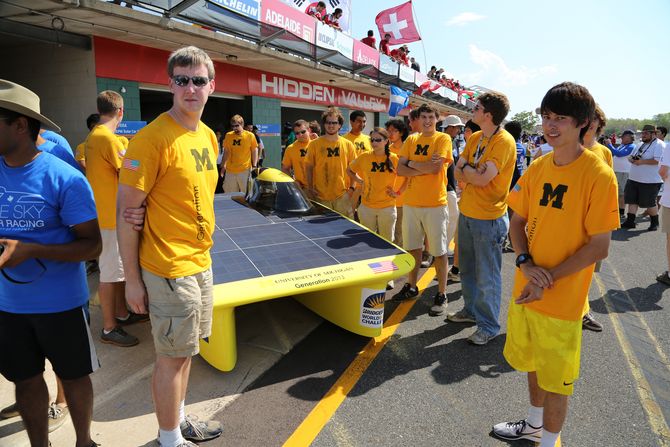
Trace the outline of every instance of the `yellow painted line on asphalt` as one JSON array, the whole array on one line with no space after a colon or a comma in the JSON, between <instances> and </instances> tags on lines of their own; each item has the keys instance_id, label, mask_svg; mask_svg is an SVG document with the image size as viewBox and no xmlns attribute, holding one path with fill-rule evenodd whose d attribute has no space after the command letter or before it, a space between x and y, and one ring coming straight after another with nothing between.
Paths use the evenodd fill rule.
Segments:
<instances>
[{"instance_id":1,"label":"yellow painted line on asphalt","mask_svg":"<svg viewBox=\"0 0 670 447\"><path fill-rule=\"evenodd\" d=\"M652 429L659 437L662 446L670 446L670 430L641 367L639 360L635 354L625 333L621 322L608 295L606 286L598 275L594 275L595 281L598 287L610 317L617 339L630 368L632 376L637 384L636 389L641 404L647 416L647 418ZM609 267L613 272L620 286L620 290L628 296L630 303L634 306L619 277L610 265ZM643 318L638 319L643 325L646 332L655 343L658 343ZM656 345L663 359L665 354Z\"/></svg>"},{"instance_id":2,"label":"yellow painted line on asphalt","mask_svg":"<svg viewBox=\"0 0 670 447\"><path fill-rule=\"evenodd\" d=\"M418 300L401 302L385 323L380 335L370 340L321 400L317 404L284 444L284 447L302 447L310 445L332 417L375 358L390 339L411 309ZM417 286L420 293L429 285L435 275L435 269L432 267L427 269L418 281Z\"/></svg>"}]
</instances>

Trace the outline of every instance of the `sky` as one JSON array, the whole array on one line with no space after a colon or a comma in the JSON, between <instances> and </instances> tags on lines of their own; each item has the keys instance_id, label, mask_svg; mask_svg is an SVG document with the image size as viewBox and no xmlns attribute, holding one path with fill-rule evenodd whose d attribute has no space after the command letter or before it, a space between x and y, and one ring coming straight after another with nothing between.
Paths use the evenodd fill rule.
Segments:
<instances>
[{"instance_id":1,"label":"sky","mask_svg":"<svg viewBox=\"0 0 670 447\"><path fill-rule=\"evenodd\" d=\"M564 81L572 81L587 87L609 118L650 118L656 114L670 112L670 0L605 0L567 0L555 1L521 0L473 0L465 1L439 0L413 0L415 16L423 41L409 44L410 54L419 62L424 73L433 65L442 68L466 85L478 85L505 93L511 104L511 116L517 112L535 110L550 87ZM368 29L373 29L379 42L379 34L373 19L381 10L401 4L402 0L352 0L351 34L355 39L365 37Z\"/></svg>"}]
</instances>

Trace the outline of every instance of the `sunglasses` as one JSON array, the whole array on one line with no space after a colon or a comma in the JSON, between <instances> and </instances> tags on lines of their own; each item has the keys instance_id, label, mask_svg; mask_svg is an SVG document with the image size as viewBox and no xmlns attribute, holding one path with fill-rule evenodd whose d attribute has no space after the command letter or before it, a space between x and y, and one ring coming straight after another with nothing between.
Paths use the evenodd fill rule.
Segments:
<instances>
[{"instance_id":1,"label":"sunglasses","mask_svg":"<svg viewBox=\"0 0 670 447\"><path fill-rule=\"evenodd\" d=\"M192 81L194 87L201 88L209 84L210 80L208 77L200 76L194 76L190 77L185 75L176 75L171 78L178 87L184 87L188 85L189 81Z\"/></svg>"},{"instance_id":2,"label":"sunglasses","mask_svg":"<svg viewBox=\"0 0 670 447\"><path fill-rule=\"evenodd\" d=\"M325 124L328 125L338 125L340 124L339 121L326 121Z\"/></svg>"},{"instance_id":3,"label":"sunglasses","mask_svg":"<svg viewBox=\"0 0 670 447\"><path fill-rule=\"evenodd\" d=\"M307 130L303 130L295 132L299 135L301 135L307 133Z\"/></svg>"},{"instance_id":4,"label":"sunglasses","mask_svg":"<svg viewBox=\"0 0 670 447\"><path fill-rule=\"evenodd\" d=\"M370 138L370 141L373 143L377 143L382 142L386 139L382 138Z\"/></svg>"}]
</instances>

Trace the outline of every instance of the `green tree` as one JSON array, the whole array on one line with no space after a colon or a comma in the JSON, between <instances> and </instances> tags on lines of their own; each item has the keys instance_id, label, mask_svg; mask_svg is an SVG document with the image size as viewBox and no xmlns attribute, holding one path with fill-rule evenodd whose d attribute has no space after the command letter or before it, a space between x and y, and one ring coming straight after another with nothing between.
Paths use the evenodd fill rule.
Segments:
<instances>
[{"instance_id":1,"label":"green tree","mask_svg":"<svg viewBox=\"0 0 670 447\"><path fill-rule=\"evenodd\" d=\"M518 121L521 125L523 130L527 133L535 133L536 126L539 122L539 118L534 112L530 111L523 111L518 113L511 117L511 121Z\"/></svg>"}]
</instances>

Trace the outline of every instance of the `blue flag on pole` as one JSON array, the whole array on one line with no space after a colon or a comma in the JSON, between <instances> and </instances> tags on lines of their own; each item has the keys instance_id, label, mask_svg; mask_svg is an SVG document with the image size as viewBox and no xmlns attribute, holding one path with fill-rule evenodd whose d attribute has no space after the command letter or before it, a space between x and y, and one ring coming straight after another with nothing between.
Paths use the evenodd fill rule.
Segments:
<instances>
[{"instance_id":1,"label":"blue flag on pole","mask_svg":"<svg viewBox=\"0 0 670 447\"><path fill-rule=\"evenodd\" d=\"M389 116L394 117L404 108L408 106L410 92L396 86L392 85L390 87L390 95Z\"/></svg>"}]
</instances>

